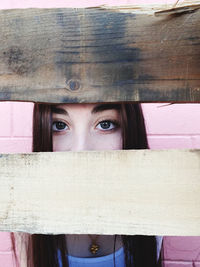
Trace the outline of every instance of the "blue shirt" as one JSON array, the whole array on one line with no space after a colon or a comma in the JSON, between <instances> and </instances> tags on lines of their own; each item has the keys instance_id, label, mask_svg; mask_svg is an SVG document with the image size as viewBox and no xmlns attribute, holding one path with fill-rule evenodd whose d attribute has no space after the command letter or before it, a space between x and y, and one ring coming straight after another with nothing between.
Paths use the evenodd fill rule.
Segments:
<instances>
[{"instance_id":1,"label":"blue shirt","mask_svg":"<svg viewBox=\"0 0 200 267\"><path fill-rule=\"evenodd\" d=\"M99 257L93 257L85 258L70 256L71 255L68 256L69 266L72 267L94 267L113 267L114 265L114 253L108 255ZM115 263L116 267L125 267L124 254L124 249L122 246L120 249L115 252ZM62 264L60 254L60 250L59 253L59 266L62 267Z\"/></svg>"},{"instance_id":2,"label":"blue shirt","mask_svg":"<svg viewBox=\"0 0 200 267\"><path fill-rule=\"evenodd\" d=\"M68 255L69 266L72 267L95 267L113 267L114 265L114 253L104 256L92 258L86 258L76 257ZM116 267L125 267L124 253L124 249L122 246L119 250L115 251L115 263ZM157 259L159 258L162 242L162 236L156 236L157 244ZM60 252L60 250L58 250L59 266L62 267L61 257Z\"/></svg>"}]
</instances>

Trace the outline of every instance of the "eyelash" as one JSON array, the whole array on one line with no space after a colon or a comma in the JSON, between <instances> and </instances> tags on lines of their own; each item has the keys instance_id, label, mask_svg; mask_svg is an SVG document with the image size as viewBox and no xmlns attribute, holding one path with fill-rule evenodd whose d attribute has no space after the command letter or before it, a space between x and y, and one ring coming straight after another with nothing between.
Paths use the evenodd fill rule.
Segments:
<instances>
[{"instance_id":1,"label":"eyelash","mask_svg":"<svg viewBox=\"0 0 200 267\"><path fill-rule=\"evenodd\" d=\"M108 119L104 119L106 120L102 120L97 123L96 127L100 124L106 122L112 123L115 126L111 129L103 129L100 131L106 131L104 132L113 131L120 127L120 123L116 120ZM58 121L53 121L52 126L52 127L53 132L61 132L67 129L64 129L66 128L60 130L56 130L54 129L54 125L56 125L56 123L60 122L65 124L65 128L67 125L67 124L61 120L56 120Z\"/></svg>"},{"instance_id":2,"label":"eyelash","mask_svg":"<svg viewBox=\"0 0 200 267\"><path fill-rule=\"evenodd\" d=\"M118 121L116 120L109 119L111 120L107 119L106 119L104 120L99 121L96 127L100 124L104 122L108 122L113 124L115 126L111 129L102 129L102 131L113 131L120 127L120 125Z\"/></svg>"}]
</instances>

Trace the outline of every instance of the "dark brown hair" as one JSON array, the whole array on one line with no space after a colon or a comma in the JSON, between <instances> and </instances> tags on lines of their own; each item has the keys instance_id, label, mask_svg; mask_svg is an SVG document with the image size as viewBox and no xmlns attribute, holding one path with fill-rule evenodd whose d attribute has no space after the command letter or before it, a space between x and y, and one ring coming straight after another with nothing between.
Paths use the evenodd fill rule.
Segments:
<instances>
[{"instance_id":1,"label":"dark brown hair","mask_svg":"<svg viewBox=\"0 0 200 267\"><path fill-rule=\"evenodd\" d=\"M104 105L109 105L115 108L119 109L123 136L123 149L148 149L148 144L144 120L140 104L136 103L108 103ZM30 261L30 266L39 267L59 267L58 250L60 250L62 263L62 267L68 267L67 252L67 247L65 237L65 235L50 235L34 234L30 236L30 245L32 258ZM155 236L150 236L136 235L132 236L128 235L121 235L125 253L125 259L126 267L156 267L161 266L161 258L157 263L157 244ZM52 151L52 104L35 104L33 116L33 152Z\"/></svg>"}]
</instances>

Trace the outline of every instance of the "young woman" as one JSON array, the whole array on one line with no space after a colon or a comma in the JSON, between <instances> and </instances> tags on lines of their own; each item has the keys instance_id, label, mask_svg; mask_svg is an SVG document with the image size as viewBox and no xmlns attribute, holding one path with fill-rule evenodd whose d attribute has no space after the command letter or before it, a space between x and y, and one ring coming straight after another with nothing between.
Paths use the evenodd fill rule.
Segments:
<instances>
[{"instance_id":1,"label":"young woman","mask_svg":"<svg viewBox=\"0 0 200 267\"><path fill-rule=\"evenodd\" d=\"M146 149L148 146L144 120L140 104L124 103L99 103L97 104L35 104L34 108L33 123L33 152L52 151L70 151L93 150ZM132 236L124 235L57 235L47 235L35 234L29 236L27 258L28 256L28 266L33 267L82 267L86 266L101 267L161 267L161 262L160 252L161 246L161 238L153 236L148 236L136 235Z\"/></svg>"}]
</instances>

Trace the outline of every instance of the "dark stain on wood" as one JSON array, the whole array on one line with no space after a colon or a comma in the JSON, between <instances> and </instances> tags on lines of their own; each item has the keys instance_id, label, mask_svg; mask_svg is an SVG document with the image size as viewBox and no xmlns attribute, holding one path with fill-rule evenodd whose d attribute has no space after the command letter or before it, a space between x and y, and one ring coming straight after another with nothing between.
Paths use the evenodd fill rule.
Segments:
<instances>
[{"instance_id":1,"label":"dark stain on wood","mask_svg":"<svg viewBox=\"0 0 200 267\"><path fill-rule=\"evenodd\" d=\"M6 51L3 52L3 57L6 62L7 62L8 68L10 70L14 73L18 74L19 75L23 75L33 71L35 71L33 62L34 62L33 58L31 58L29 57L27 52L23 52L25 51L19 47L15 46L10 48Z\"/></svg>"},{"instance_id":2,"label":"dark stain on wood","mask_svg":"<svg viewBox=\"0 0 200 267\"><path fill-rule=\"evenodd\" d=\"M141 61L140 54L140 48L132 47L126 42L124 42L125 37L128 33L126 27L127 19L135 20L135 14L130 15L109 11L91 10L84 10L84 9L76 13L74 10L69 17L67 13L59 11L56 15L57 22L61 31L62 36L67 36L61 40L61 49L56 52L56 56L55 63L64 76L81 79L84 73L88 78L88 80L96 80L94 84L99 82L104 84L104 86L112 84L114 85L133 79L135 70L137 67L137 62ZM87 68L84 66L91 65L96 64L91 68ZM134 40L131 40L131 44L134 44ZM70 32L72 37L68 37ZM123 68L121 67L124 62Z\"/></svg>"},{"instance_id":3,"label":"dark stain on wood","mask_svg":"<svg viewBox=\"0 0 200 267\"><path fill-rule=\"evenodd\" d=\"M12 100L12 96L13 96L12 92L11 92L9 87L4 87L0 89L0 100Z\"/></svg>"},{"instance_id":4,"label":"dark stain on wood","mask_svg":"<svg viewBox=\"0 0 200 267\"><path fill-rule=\"evenodd\" d=\"M80 103L81 102L79 98L75 96L74 97L70 96L70 98L66 93L66 96L63 96L60 102L65 103ZM87 98L86 95L84 100L84 96L83 95L82 100L83 104L85 102L87 102Z\"/></svg>"},{"instance_id":5,"label":"dark stain on wood","mask_svg":"<svg viewBox=\"0 0 200 267\"><path fill-rule=\"evenodd\" d=\"M188 37L187 40L189 40L193 42L193 41L198 40L200 39L200 37L198 36L190 36L192 37Z\"/></svg>"}]
</instances>

